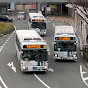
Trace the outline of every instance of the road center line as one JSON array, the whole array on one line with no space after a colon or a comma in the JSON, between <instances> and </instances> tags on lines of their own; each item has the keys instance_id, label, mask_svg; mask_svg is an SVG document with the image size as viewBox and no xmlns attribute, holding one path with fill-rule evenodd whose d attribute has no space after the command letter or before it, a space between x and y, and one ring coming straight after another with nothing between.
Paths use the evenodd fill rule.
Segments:
<instances>
[{"instance_id":1,"label":"road center line","mask_svg":"<svg viewBox=\"0 0 88 88\"><path fill-rule=\"evenodd\" d=\"M54 23L52 23L55 29L56 25L55 27Z\"/></svg>"},{"instance_id":2,"label":"road center line","mask_svg":"<svg viewBox=\"0 0 88 88\"><path fill-rule=\"evenodd\" d=\"M46 84L45 84L35 73L34 75L42 84L48 88L51 88Z\"/></svg>"},{"instance_id":3,"label":"road center line","mask_svg":"<svg viewBox=\"0 0 88 88\"><path fill-rule=\"evenodd\" d=\"M7 88L8 88L2 79L0 75L0 80L4 87ZM2 87L1 86L1 88L2 88Z\"/></svg>"},{"instance_id":4,"label":"road center line","mask_svg":"<svg viewBox=\"0 0 88 88\"><path fill-rule=\"evenodd\" d=\"M84 79L83 74L88 73L83 71L82 70L82 65L80 65L80 71L81 77L83 81L86 85L87 87L88 85L86 81L87 79L88 81L88 77L85 77Z\"/></svg>"}]
</instances>

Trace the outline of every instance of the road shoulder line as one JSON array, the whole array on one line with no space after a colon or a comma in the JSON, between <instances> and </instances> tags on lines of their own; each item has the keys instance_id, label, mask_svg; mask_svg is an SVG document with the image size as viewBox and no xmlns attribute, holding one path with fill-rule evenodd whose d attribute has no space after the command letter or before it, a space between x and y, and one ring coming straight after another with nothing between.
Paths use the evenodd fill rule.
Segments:
<instances>
[{"instance_id":1,"label":"road shoulder line","mask_svg":"<svg viewBox=\"0 0 88 88\"><path fill-rule=\"evenodd\" d=\"M4 87L7 88L8 88L2 79L0 75L0 80Z\"/></svg>"},{"instance_id":2,"label":"road shoulder line","mask_svg":"<svg viewBox=\"0 0 88 88\"><path fill-rule=\"evenodd\" d=\"M82 65L80 65L80 71L81 77L83 81L86 85L87 87L88 85L86 81L87 79L88 81L88 77L85 77L84 79L83 74L88 73L83 71L82 70Z\"/></svg>"},{"instance_id":3,"label":"road shoulder line","mask_svg":"<svg viewBox=\"0 0 88 88\"><path fill-rule=\"evenodd\" d=\"M35 73L34 75L42 84L48 88L51 88L46 84L45 84Z\"/></svg>"}]
</instances>

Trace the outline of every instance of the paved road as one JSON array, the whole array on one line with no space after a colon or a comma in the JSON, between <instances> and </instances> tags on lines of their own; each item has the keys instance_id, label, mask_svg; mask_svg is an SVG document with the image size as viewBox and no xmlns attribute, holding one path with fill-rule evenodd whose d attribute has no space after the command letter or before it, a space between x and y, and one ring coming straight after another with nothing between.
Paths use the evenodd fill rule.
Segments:
<instances>
[{"instance_id":1,"label":"paved road","mask_svg":"<svg viewBox=\"0 0 88 88\"><path fill-rule=\"evenodd\" d=\"M50 49L49 64L49 68L51 68L55 71L53 72L49 71L45 73L38 73L40 72L34 73L22 73L20 70L19 65L16 58L15 40L15 33L12 35L11 36L9 40L4 46L0 53L0 75L3 81L2 83L1 78L0 81L0 86L2 86L2 88L7 88L2 85L4 85L3 82L4 82L7 87L8 88L88 88L88 87L83 81L80 74L80 65L82 65L83 71L86 71L87 73L84 74L84 77L88 77L88 69L85 66L82 62L81 59L79 52L79 49L78 52L78 57L79 61L75 62L66 62L68 61L64 62L63 61L61 62L55 62L53 58L53 47L52 43L54 39L53 37L54 35L54 28L53 23L56 26L61 24L65 24L66 23L56 22L51 22L47 23L47 35L44 37L43 35L43 39L46 40L48 45L49 45ZM23 29L21 30L28 29L27 22L28 21L15 21L13 24L16 26L17 30L18 30ZM14 65L17 69L16 73L8 66L6 65L10 62L13 62ZM36 76L40 78L42 80L37 79ZM9 38L7 37L6 37L7 39ZM87 82L88 84L88 81L86 81Z\"/></svg>"}]
</instances>

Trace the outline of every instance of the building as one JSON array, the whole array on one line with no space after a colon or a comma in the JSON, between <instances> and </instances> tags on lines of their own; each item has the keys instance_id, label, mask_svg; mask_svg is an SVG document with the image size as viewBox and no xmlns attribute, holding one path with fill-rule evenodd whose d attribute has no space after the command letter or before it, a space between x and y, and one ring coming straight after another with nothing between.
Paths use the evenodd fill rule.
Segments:
<instances>
[{"instance_id":1,"label":"building","mask_svg":"<svg viewBox=\"0 0 88 88\"><path fill-rule=\"evenodd\" d=\"M8 0L3 0L3 4L4 2L11 3L15 3L11 5L13 5L12 8L15 4L15 10L18 11L22 11L33 12L31 11L36 12L40 11L44 14L49 15L71 15L71 10L65 6L68 2L67 0L10 0L6 1Z\"/></svg>"},{"instance_id":2,"label":"building","mask_svg":"<svg viewBox=\"0 0 88 88\"><path fill-rule=\"evenodd\" d=\"M0 3L0 14L6 14L4 15L8 14L8 4L10 3Z\"/></svg>"}]
</instances>

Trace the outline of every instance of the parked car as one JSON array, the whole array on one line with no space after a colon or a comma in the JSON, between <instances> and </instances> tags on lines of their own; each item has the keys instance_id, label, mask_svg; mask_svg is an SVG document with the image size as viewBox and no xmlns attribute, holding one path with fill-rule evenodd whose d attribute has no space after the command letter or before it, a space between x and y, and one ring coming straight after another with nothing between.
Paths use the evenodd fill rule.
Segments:
<instances>
[{"instance_id":1,"label":"parked car","mask_svg":"<svg viewBox=\"0 0 88 88\"><path fill-rule=\"evenodd\" d=\"M13 19L11 18L7 15L0 15L0 21L5 22L13 22Z\"/></svg>"},{"instance_id":2,"label":"parked car","mask_svg":"<svg viewBox=\"0 0 88 88\"><path fill-rule=\"evenodd\" d=\"M26 13L24 12L18 12L18 19L26 19Z\"/></svg>"}]
</instances>

